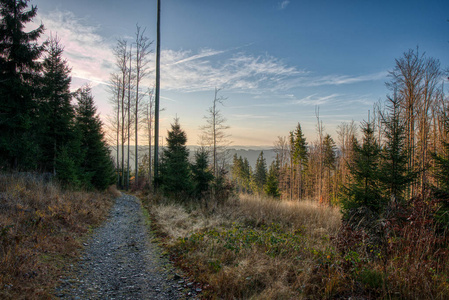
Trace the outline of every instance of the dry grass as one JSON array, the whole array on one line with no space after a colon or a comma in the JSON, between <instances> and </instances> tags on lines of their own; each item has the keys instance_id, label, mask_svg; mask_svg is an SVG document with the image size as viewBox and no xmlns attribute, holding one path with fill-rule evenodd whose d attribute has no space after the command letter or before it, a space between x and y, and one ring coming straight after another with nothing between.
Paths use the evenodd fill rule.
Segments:
<instances>
[{"instance_id":1,"label":"dry grass","mask_svg":"<svg viewBox=\"0 0 449 300\"><path fill-rule=\"evenodd\" d=\"M308 235L320 237L326 235L333 235L337 233L341 224L341 215L337 207L331 207L323 205L319 205L316 201L278 201L270 199L260 199L256 197L248 195L240 195L237 210L233 210L232 214L242 221L249 220L255 222L255 226L261 224L274 223L280 223L288 227L297 228L302 228Z\"/></svg>"},{"instance_id":2,"label":"dry grass","mask_svg":"<svg viewBox=\"0 0 449 300\"><path fill-rule=\"evenodd\" d=\"M332 246L329 237L339 230L341 216L337 209L318 205L312 202L282 202L242 195L242 196L211 212L200 209L193 209L174 204L153 204L150 209L156 222L155 226L161 235L166 237L164 241L176 262L198 281L202 283L205 291L204 296L208 298L239 299L282 299L299 298L312 295L334 295L337 291L319 276L315 276L317 269L329 269L333 254Z\"/></svg>"},{"instance_id":3,"label":"dry grass","mask_svg":"<svg viewBox=\"0 0 449 300\"><path fill-rule=\"evenodd\" d=\"M238 199L231 200L222 206L209 205L209 210L193 205L171 204L163 199L147 198L146 204L152 215L154 228L158 232L174 261L198 282L202 283L205 298L216 299L329 299L354 297L360 299L449 299L449 245L447 233L436 232L431 221L430 205L415 203L401 222L390 221L385 229L389 232L385 244L378 244L375 249L371 246L366 232L353 230L342 224L339 209L320 205L315 202L276 201L268 199L261 199L242 194Z\"/></svg>"},{"instance_id":4,"label":"dry grass","mask_svg":"<svg viewBox=\"0 0 449 300\"><path fill-rule=\"evenodd\" d=\"M54 287L66 261L76 256L81 244L81 237L87 233L91 227L97 225L105 218L112 203L112 199L118 192L111 188L108 194L92 193L77 191L65 191L59 188L56 184L44 182L31 176L22 176L7 174L0 174L0 299L35 299L50 298Z\"/></svg>"}]
</instances>

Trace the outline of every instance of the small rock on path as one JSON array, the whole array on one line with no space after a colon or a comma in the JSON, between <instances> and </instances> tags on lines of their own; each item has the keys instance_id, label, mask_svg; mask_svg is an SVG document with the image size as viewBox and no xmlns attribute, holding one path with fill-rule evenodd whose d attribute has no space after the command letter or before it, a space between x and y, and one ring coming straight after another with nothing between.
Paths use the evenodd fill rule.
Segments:
<instances>
[{"instance_id":1,"label":"small rock on path","mask_svg":"<svg viewBox=\"0 0 449 300\"><path fill-rule=\"evenodd\" d=\"M158 246L150 242L147 228L139 199L133 196L124 194L117 198L109 218L101 227L97 228L92 236L86 243L84 252L78 264L73 267L72 277L63 279L55 294L58 298L69 299L185 299L186 291L183 285L178 283L174 272L168 260L162 256Z\"/></svg>"}]
</instances>

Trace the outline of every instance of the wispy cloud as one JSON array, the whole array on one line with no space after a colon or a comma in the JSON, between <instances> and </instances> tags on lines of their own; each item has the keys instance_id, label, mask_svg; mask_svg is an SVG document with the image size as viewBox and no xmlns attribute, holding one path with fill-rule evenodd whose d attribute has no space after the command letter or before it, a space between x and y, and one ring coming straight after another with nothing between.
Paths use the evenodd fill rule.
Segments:
<instances>
[{"instance_id":1,"label":"wispy cloud","mask_svg":"<svg viewBox=\"0 0 449 300\"><path fill-rule=\"evenodd\" d=\"M281 10L285 9L289 4L290 2L289 0L285 0L283 1L278 3L278 9Z\"/></svg>"},{"instance_id":2,"label":"wispy cloud","mask_svg":"<svg viewBox=\"0 0 449 300\"><path fill-rule=\"evenodd\" d=\"M161 88L169 90L196 91L209 90L215 86L246 92L260 89L275 88L275 85L292 76L303 73L294 67L285 65L280 59L267 55L263 56L256 56L236 51L248 45L222 50L205 48L199 50L195 53L189 50L163 50L161 56ZM37 18L36 23L42 22L46 28L46 38L51 34L57 34L65 48L64 55L72 69L72 76L94 83L100 83L107 84L111 73L114 72L114 57L111 49L116 46L103 38L98 32L99 28L88 24L85 19L78 18L71 12L54 11L49 14L41 15ZM154 86L151 78L145 83L149 86Z\"/></svg>"},{"instance_id":3,"label":"wispy cloud","mask_svg":"<svg viewBox=\"0 0 449 300\"><path fill-rule=\"evenodd\" d=\"M335 74L333 75L313 76L309 73L305 74L308 76L299 76L285 80L282 84L283 89L289 89L297 87L313 87L335 85L333 86L352 84L363 82L372 81L382 80L387 78L388 72L386 71L376 72L376 73L360 75L356 76Z\"/></svg>"},{"instance_id":4,"label":"wispy cloud","mask_svg":"<svg viewBox=\"0 0 449 300\"><path fill-rule=\"evenodd\" d=\"M383 79L387 77L388 73L387 71L384 71L371 74L357 76L339 75L330 75L319 77L309 78L308 82L305 82L304 86L312 86L333 85L337 85L350 84L368 81L374 81Z\"/></svg>"},{"instance_id":5,"label":"wispy cloud","mask_svg":"<svg viewBox=\"0 0 449 300\"><path fill-rule=\"evenodd\" d=\"M63 12L57 10L45 15L40 14L36 19L36 23L42 22L47 30L42 38L47 38L51 35L57 35L64 47L64 55L72 69L72 76L89 81L95 84L101 83L106 84L113 67L114 58L111 50L111 46L97 33L99 28L88 24L85 20L78 18L71 12Z\"/></svg>"},{"instance_id":6,"label":"wispy cloud","mask_svg":"<svg viewBox=\"0 0 449 300\"><path fill-rule=\"evenodd\" d=\"M209 90L215 86L222 87L243 92L251 90L275 88L276 84L292 76L298 75L304 72L294 67L288 66L278 59L268 55L260 56L256 56L240 52L229 55L220 55L229 51L220 51L208 49L206 50L200 50L198 54L192 54L191 51L182 51L166 50L162 52L161 63L161 76L162 88L170 90L198 91ZM212 60L206 59L211 56L219 56Z\"/></svg>"},{"instance_id":7,"label":"wispy cloud","mask_svg":"<svg viewBox=\"0 0 449 300\"><path fill-rule=\"evenodd\" d=\"M174 65L192 61L194 60L208 57L213 56L227 52L225 51L227 50L220 51L209 49L202 49L198 54L187 57L180 60L172 63L172 65Z\"/></svg>"},{"instance_id":8,"label":"wispy cloud","mask_svg":"<svg viewBox=\"0 0 449 300\"><path fill-rule=\"evenodd\" d=\"M300 99L296 99L291 101L292 104L297 104L309 106L317 106L326 104L333 101L334 100L341 96L340 94L333 94L325 96L318 96L318 94L313 94L306 97Z\"/></svg>"},{"instance_id":9,"label":"wispy cloud","mask_svg":"<svg viewBox=\"0 0 449 300\"><path fill-rule=\"evenodd\" d=\"M286 91L300 87L315 87L329 85L337 85L352 84L365 81L380 80L386 78L388 72L382 72L357 76L345 75L333 75L313 76L311 72L284 63L281 59L268 55L252 55L241 50L244 46L220 50L207 48L201 49L195 52L190 50L174 50L166 49L162 51L161 64L161 88L168 90L191 92L209 90L214 87L220 87L244 93L261 94L272 92ZM96 84L107 84L111 73L114 72L114 64L115 60L112 51L115 42L105 40L99 33L99 27L90 25L85 19L78 18L71 12L54 11L45 15L39 15L36 19L37 24L42 22L47 30L45 35L57 34L65 48L64 55L72 68L72 76ZM303 103L325 101L325 99L302 99ZM279 2L280 8L286 8L290 1ZM146 85L150 86L154 85L152 77L147 79ZM152 56L154 62L154 52Z\"/></svg>"}]
</instances>

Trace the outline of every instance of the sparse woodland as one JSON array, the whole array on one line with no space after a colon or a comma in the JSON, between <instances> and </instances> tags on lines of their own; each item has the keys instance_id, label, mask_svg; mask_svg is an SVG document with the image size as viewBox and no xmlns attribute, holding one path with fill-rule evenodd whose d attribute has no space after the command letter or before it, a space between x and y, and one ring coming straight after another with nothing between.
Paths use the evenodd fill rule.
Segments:
<instances>
[{"instance_id":1,"label":"sparse woodland","mask_svg":"<svg viewBox=\"0 0 449 300\"><path fill-rule=\"evenodd\" d=\"M447 74L442 68L438 60L427 56L418 49L410 49L396 60L387 84L390 93L383 102L377 103L365 122L359 125L353 122L340 124L336 140L325 132L317 110L317 137L315 141L306 141L302 132L300 123L287 137L280 137L275 143L277 156L270 169L271 176L267 177L264 193L281 201L312 201L322 207L339 207L342 215L342 223L337 233L326 235L331 238L325 257L334 259L328 262L317 259L324 285L316 298L358 295L371 297L430 298L445 299L449 294L447 261L448 257L448 232L449 220L447 184L448 164L448 99L444 92L443 79ZM240 192L261 195L261 181L258 177L264 165L258 160L254 173L242 157L234 157L234 163L231 170L233 181Z\"/></svg>"},{"instance_id":2,"label":"sparse woodland","mask_svg":"<svg viewBox=\"0 0 449 300\"><path fill-rule=\"evenodd\" d=\"M104 217L108 202L98 200L93 216L87 213L91 208L80 191L74 199L64 193L61 199L54 195L57 187L45 184L42 189L53 194L47 201L34 180L9 177L11 172L44 173L43 177L56 177L65 188L106 190L112 183L121 189L130 189L141 197L153 220L152 226L175 263L202 285L205 299L311 299L354 298L449 299L449 138L449 106L443 83L447 73L439 61L417 48L408 50L392 63L385 99L375 104L363 123L345 122L338 127L336 137L327 133L316 107L316 139L307 141L299 119L297 126L274 142L277 157L268 167L262 151L253 170L246 157L228 157L226 149L229 145L228 124L219 108L225 99L216 87L213 102L205 117L201 146L190 162L186 134L179 119L174 120L167 134L166 145L161 152L159 173L154 175L152 146L154 114L153 91L142 83L150 74L148 64L152 44L138 25L134 42L119 39L115 48L116 72L110 76L110 99L114 112L109 118L108 139L118 154L113 162L89 86L70 93L70 68L63 57L63 48L56 34L43 44L36 42L44 30L43 25L30 32L24 32L24 26L36 16L36 7L27 8L27 0L0 0L0 183L0 295L16 296L25 290L11 287L17 284L17 276L35 276L25 268L37 268L39 259L29 265L22 262L30 255L22 246L33 245L34 235L22 236L19 231L34 228L48 239L43 232L45 228L57 228L59 223L67 223L67 230L85 231L74 225L74 220L95 225L94 216ZM139 144L142 140L148 144L148 153L139 153ZM12 212L20 218L15 224L8 215ZM37 197L30 194L31 188L38 190ZM42 248L57 246L45 242ZM83 210L75 213L71 206ZM130 167L130 157L136 164ZM129 147L134 141L134 151Z\"/></svg>"}]
</instances>

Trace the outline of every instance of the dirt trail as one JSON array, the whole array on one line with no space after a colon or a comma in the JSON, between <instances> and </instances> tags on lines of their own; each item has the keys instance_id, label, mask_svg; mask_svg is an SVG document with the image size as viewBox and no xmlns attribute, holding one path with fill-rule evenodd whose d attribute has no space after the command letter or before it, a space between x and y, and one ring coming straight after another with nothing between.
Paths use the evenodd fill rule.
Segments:
<instances>
[{"instance_id":1,"label":"dirt trail","mask_svg":"<svg viewBox=\"0 0 449 300\"><path fill-rule=\"evenodd\" d=\"M116 201L109 218L101 227L97 228L90 239L86 242L85 249L78 264L72 267L71 277L62 280L61 284L57 289L55 295L60 298L67 299L185 299L188 295L194 297L196 292L191 283L186 284L175 272L166 258L162 256L159 247L150 241L150 234L145 223L145 218L142 212L140 200L135 197L127 195L121 195ZM189 286L189 291L185 286Z\"/></svg>"}]
</instances>

